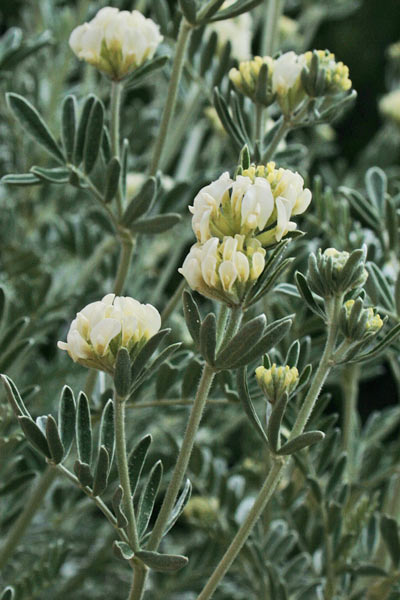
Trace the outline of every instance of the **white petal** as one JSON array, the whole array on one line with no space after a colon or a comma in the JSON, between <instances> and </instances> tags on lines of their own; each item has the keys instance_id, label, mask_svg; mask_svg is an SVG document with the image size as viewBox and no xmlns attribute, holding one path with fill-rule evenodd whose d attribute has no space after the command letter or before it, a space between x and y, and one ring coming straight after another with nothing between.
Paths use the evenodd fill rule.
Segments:
<instances>
[{"instance_id":1,"label":"white petal","mask_svg":"<svg viewBox=\"0 0 400 600\"><path fill-rule=\"evenodd\" d=\"M107 318L99 322L92 330L90 336L91 342L96 353L101 356L105 355L108 349L109 344L113 338L121 332L121 322L115 319Z\"/></svg>"},{"instance_id":2,"label":"white petal","mask_svg":"<svg viewBox=\"0 0 400 600\"><path fill-rule=\"evenodd\" d=\"M230 292L238 276L238 273L236 267L232 261L223 261L219 267L218 273L224 290Z\"/></svg>"}]
</instances>

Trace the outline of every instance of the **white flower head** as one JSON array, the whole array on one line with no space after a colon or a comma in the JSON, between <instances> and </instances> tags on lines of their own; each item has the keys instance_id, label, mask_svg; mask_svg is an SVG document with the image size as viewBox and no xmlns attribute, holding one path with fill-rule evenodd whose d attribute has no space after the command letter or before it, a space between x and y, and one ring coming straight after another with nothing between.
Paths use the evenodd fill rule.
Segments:
<instances>
[{"instance_id":1,"label":"white flower head","mask_svg":"<svg viewBox=\"0 0 400 600\"><path fill-rule=\"evenodd\" d=\"M277 59L275 60L272 78L272 87L274 91L279 94L284 94L299 81L301 72L305 64L305 60L304 55L297 55L294 51L290 51L283 54Z\"/></svg>"},{"instance_id":2,"label":"white flower head","mask_svg":"<svg viewBox=\"0 0 400 600\"><path fill-rule=\"evenodd\" d=\"M67 342L58 341L58 348L66 350L74 362L79 362L85 366L100 369L112 374L118 350L122 347L126 348L132 356L136 354L147 340L159 331L161 324L161 318L159 312L151 304L142 304L131 297L119 297L109 293L102 300L91 303L83 308L72 322L67 335Z\"/></svg>"},{"instance_id":3,"label":"white flower head","mask_svg":"<svg viewBox=\"0 0 400 600\"><path fill-rule=\"evenodd\" d=\"M115 80L120 80L153 56L159 44L163 39L159 31L159 27L150 19L146 18L138 11L120 11L116 8L106 7L99 11L91 21L75 28L70 35L69 43L71 48L78 58L91 64Z\"/></svg>"},{"instance_id":4,"label":"white flower head","mask_svg":"<svg viewBox=\"0 0 400 600\"><path fill-rule=\"evenodd\" d=\"M265 251L257 240L253 239L246 243L244 236L240 235L226 236L221 242L217 237L212 237L203 244L198 243L192 246L179 272L184 276L190 287L207 297L221 301L231 305L236 305L241 303L246 293L254 284L263 271L265 263Z\"/></svg>"}]
</instances>

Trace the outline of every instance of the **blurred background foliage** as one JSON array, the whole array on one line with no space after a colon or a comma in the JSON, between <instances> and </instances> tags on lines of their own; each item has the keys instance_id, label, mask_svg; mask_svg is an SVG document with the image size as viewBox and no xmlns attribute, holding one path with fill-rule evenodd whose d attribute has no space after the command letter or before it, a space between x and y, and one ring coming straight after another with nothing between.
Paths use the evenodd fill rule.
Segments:
<instances>
[{"instance_id":1,"label":"blurred background foliage","mask_svg":"<svg viewBox=\"0 0 400 600\"><path fill-rule=\"evenodd\" d=\"M371 362L359 373L362 422L369 421L361 436L351 490L339 480L344 467L334 440L347 380L343 373L328 382L326 401L315 421L328 433L323 460L318 446L306 459L318 465L310 493L301 457L292 468L292 481L284 480L281 490L215 598L219 600L253 598L316 600L321 597L323 525L327 510L338 527L336 505L344 507L345 519L335 542L337 551L354 558L337 565L344 598L365 598L370 580L369 599L399 598L397 557L383 551L387 538L378 535L378 508L398 518L398 439L400 371L398 347L381 360ZM313 207L301 226L308 235L296 245L296 260L286 281L292 282L295 267L304 272L309 251L331 246L347 251L368 242L370 260L375 260L393 293L399 254L385 248L379 233L356 212L348 194L338 193L338 187L357 188L365 198L365 171L374 164L385 168L388 193L398 210L400 184L400 134L392 123L385 123L378 111L379 97L397 85L388 64L387 47L400 38L398 1L352 0L287 0L284 14L299 23L297 30L282 28L281 47L287 49L329 48L348 66L358 100L345 116L333 124L295 132L280 155L282 164L298 168L314 191ZM47 184L27 187L0 186L0 282L5 298L0 331L0 370L13 377L34 414L55 413L61 388L65 381L77 391L84 386L86 372L56 350L56 341L64 338L69 321L80 308L111 290L119 251L107 221L86 193L67 186ZM0 11L0 175L28 172L32 165L51 166L46 154L25 135L6 106L5 91L21 93L37 107L54 133L59 131L61 101L66 94L75 93L79 100L93 91L107 103L109 85L95 70L76 61L67 43L74 26L90 18L105 3L83 0L75 2L2 0ZM152 600L189 600L194 598L258 489L267 465L234 395L235 382L221 374L214 385L212 399L218 405L207 411L189 473L194 489L192 501L168 544L191 556L188 569L174 577L156 576L150 592ZM187 207L200 187L237 163L237 154L225 133L205 109L210 107L217 57L200 72L195 59L187 64L172 136L164 156L160 212L178 211L184 219L171 233L139 238L127 287L128 294L163 309L181 281L177 271L192 240ZM130 571L111 555L111 531L90 501L64 481L56 482L14 557L0 575L0 585L14 585L19 598L70 598L72 593L83 599L124 598ZM155 435L149 463L161 457L168 473L176 452L175 436L182 431L186 413L183 407L151 406L153 400L187 403L199 369L179 309L171 316L172 338L186 342L183 351L140 391L139 403L131 407L130 437L134 444L143 430ZM6 532L19 515L33 479L45 464L23 440L1 392L0 415L0 531ZM153 78L126 92L121 132L130 142L131 195L139 189L149 161L152 140L156 134L170 69L170 64ZM317 362L323 342L321 324L308 313L301 302L278 291L264 312L274 319L296 309L300 315L290 336L278 350L284 355L293 339L312 340L310 359ZM168 6L170 14L162 51L170 55L178 21L177 2L121 1L112 4L130 10L138 6L156 21ZM254 10L254 54L259 52L263 7ZM98 413L107 396L102 377L94 395L94 414ZM179 375L185 368L188 374L183 387ZM378 556L375 569L364 566Z\"/></svg>"}]
</instances>

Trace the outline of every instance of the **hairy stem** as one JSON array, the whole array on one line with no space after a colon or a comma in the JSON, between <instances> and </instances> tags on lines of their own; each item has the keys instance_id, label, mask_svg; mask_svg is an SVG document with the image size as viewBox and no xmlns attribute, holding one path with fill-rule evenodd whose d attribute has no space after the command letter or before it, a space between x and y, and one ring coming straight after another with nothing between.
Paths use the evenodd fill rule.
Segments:
<instances>
[{"instance_id":1,"label":"hairy stem","mask_svg":"<svg viewBox=\"0 0 400 600\"><path fill-rule=\"evenodd\" d=\"M261 42L261 56L267 55L272 56L277 49L279 41L279 20L283 9L282 0L267 0L265 24Z\"/></svg>"},{"instance_id":2,"label":"hairy stem","mask_svg":"<svg viewBox=\"0 0 400 600\"><path fill-rule=\"evenodd\" d=\"M112 81L111 100L111 122L110 126L111 146L112 156L119 158L120 154L120 118L121 106L122 84L119 82ZM119 185L117 196L117 206L118 214L122 215L122 205L121 190Z\"/></svg>"},{"instance_id":3,"label":"hairy stem","mask_svg":"<svg viewBox=\"0 0 400 600\"><path fill-rule=\"evenodd\" d=\"M354 446L355 420L357 407L358 391L358 385L360 373L360 366L357 364L350 364L345 366L342 376L343 406L343 425L342 448L347 454L348 459L347 464L347 475L349 480L353 478L354 465Z\"/></svg>"},{"instance_id":4,"label":"hairy stem","mask_svg":"<svg viewBox=\"0 0 400 600\"><path fill-rule=\"evenodd\" d=\"M263 156L262 161L263 163L267 163L268 161L272 159L280 142L286 135L290 128L290 123L282 117L282 120L274 135Z\"/></svg>"},{"instance_id":5,"label":"hairy stem","mask_svg":"<svg viewBox=\"0 0 400 600\"><path fill-rule=\"evenodd\" d=\"M252 507L226 552L196 600L208 600L213 594L222 579L238 555L249 536L255 524L267 505L275 490L283 474L285 467L289 461L289 457L274 457L271 469ZM328 317L328 334L324 352L302 407L297 418L289 439L292 439L302 433L311 414L322 387L332 366L332 355L335 349L338 327L338 317L342 301L341 296L326 302L326 306Z\"/></svg>"},{"instance_id":6,"label":"hairy stem","mask_svg":"<svg viewBox=\"0 0 400 600\"><path fill-rule=\"evenodd\" d=\"M131 262L134 244L133 239L131 235L123 235L121 241L121 248L120 255L117 272L114 284L114 292L117 296L122 294L130 266Z\"/></svg>"},{"instance_id":7,"label":"hairy stem","mask_svg":"<svg viewBox=\"0 0 400 600\"><path fill-rule=\"evenodd\" d=\"M158 169L165 143L167 138L169 126L174 113L179 84L182 73L187 46L191 31L191 27L184 17L182 18L178 36L174 61L165 104L158 136L155 145L150 170L150 175L155 175Z\"/></svg>"}]
</instances>

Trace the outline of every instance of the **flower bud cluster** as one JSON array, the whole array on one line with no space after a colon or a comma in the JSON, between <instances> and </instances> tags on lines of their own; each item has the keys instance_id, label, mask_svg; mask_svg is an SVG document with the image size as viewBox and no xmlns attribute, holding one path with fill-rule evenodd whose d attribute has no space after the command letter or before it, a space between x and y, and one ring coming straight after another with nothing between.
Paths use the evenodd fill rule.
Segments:
<instances>
[{"instance_id":1,"label":"flower bud cluster","mask_svg":"<svg viewBox=\"0 0 400 600\"><path fill-rule=\"evenodd\" d=\"M152 58L159 44L163 39L159 32L159 27L150 19L145 17L138 11L120 11L116 8L106 7L101 9L91 21L79 26L72 31L69 42L71 48L78 58L84 60L104 73L112 79L117 81L122 79L147 60Z\"/></svg>"},{"instance_id":2,"label":"flower bud cluster","mask_svg":"<svg viewBox=\"0 0 400 600\"><path fill-rule=\"evenodd\" d=\"M238 235L233 236L225 236L222 241L215 237L210 238L203 244L198 243L193 246L179 271L186 279L190 287L207 297L228 303L230 305L239 305L247 292L262 273L265 265L265 251L262 247L260 242L255 239L250 238L246 240L244 235Z\"/></svg>"},{"instance_id":3,"label":"flower bud cluster","mask_svg":"<svg viewBox=\"0 0 400 600\"><path fill-rule=\"evenodd\" d=\"M132 357L136 355L142 346L161 328L161 317L156 308L149 304L142 304L131 297L119 297L109 293L102 300L91 303L78 312L69 329L66 342L58 341L58 348L66 350L73 360L87 367L95 368L113 374L117 353L122 346L127 349Z\"/></svg>"},{"instance_id":4,"label":"flower bud cluster","mask_svg":"<svg viewBox=\"0 0 400 600\"><path fill-rule=\"evenodd\" d=\"M375 334L383 327L383 320L373 307L365 308L364 309L362 300L359 298L356 300L348 300L343 306L340 317L340 327L344 336L350 340L357 341Z\"/></svg>"},{"instance_id":5,"label":"flower bud cluster","mask_svg":"<svg viewBox=\"0 0 400 600\"><path fill-rule=\"evenodd\" d=\"M259 366L255 371L257 382L268 400L271 404L275 404L284 393L291 394L297 386L299 378L298 370L296 367L282 366L277 366L275 363L268 369L263 366Z\"/></svg>"},{"instance_id":6,"label":"flower bud cluster","mask_svg":"<svg viewBox=\"0 0 400 600\"><path fill-rule=\"evenodd\" d=\"M289 232L296 229L296 223L290 220L292 216L304 213L311 201L311 191L304 187L304 180L299 174L283 168L276 169L275 163L271 162L264 166L252 166L238 174L235 179L231 179L227 172L221 175L219 179L200 190L189 209L193 215L192 222L193 230L199 242L204 243L211 237L233 236L237 234L255 237L264 246L273 245Z\"/></svg>"},{"instance_id":7,"label":"flower bud cluster","mask_svg":"<svg viewBox=\"0 0 400 600\"><path fill-rule=\"evenodd\" d=\"M306 97L313 97L331 95L348 91L352 85L349 75L348 67L341 62L337 62L334 55L328 51L314 50L299 55L292 51L287 52L275 59L268 56L264 57L257 56L251 61L240 63L239 69L232 68L229 75L232 82L239 91L254 101L268 106L276 99L284 115L290 115ZM265 63L268 68L267 78L263 82L264 91L260 89L259 77L261 68Z\"/></svg>"},{"instance_id":8,"label":"flower bud cluster","mask_svg":"<svg viewBox=\"0 0 400 600\"><path fill-rule=\"evenodd\" d=\"M322 253L320 249L317 255L311 254L308 263L307 282L311 290L322 297L326 298L345 293L363 285L368 277L368 273L365 267L365 251L357 250L350 254L345 251L340 252L334 248L328 248Z\"/></svg>"}]
</instances>

